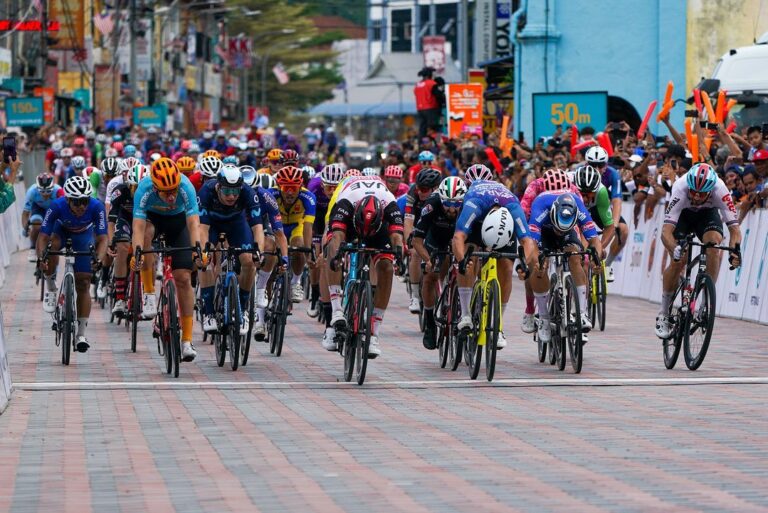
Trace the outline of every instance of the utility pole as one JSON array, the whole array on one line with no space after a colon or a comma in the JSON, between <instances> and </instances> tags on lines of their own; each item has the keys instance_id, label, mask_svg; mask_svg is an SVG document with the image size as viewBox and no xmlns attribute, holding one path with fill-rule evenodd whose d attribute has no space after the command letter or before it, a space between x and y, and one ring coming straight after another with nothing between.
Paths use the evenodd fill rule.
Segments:
<instances>
[{"instance_id":1,"label":"utility pole","mask_svg":"<svg viewBox=\"0 0 768 513\"><path fill-rule=\"evenodd\" d=\"M42 7L41 18L42 25L41 30L40 47L39 70L39 74L41 86L45 85L45 72L47 65L47 35L48 11L47 1L40 2Z\"/></svg>"},{"instance_id":2,"label":"utility pole","mask_svg":"<svg viewBox=\"0 0 768 513\"><path fill-rule=\"evenodd\" d=\"M137 78L136 74L137 70L136 47L136 28L137 24L136 13L136 0L130 0L130 43L130 77L131 95L134 106L136 103L138 94L137 89Z\"/></svg>"},{"instance_id":3,"label":"utility pole","mask_svg":"<svg viewBox=\"0 0 768 513\"><path fill-rule=\"evenodd\" d=\"M460 52L459 58L461 63L461 77L462 81L466 81L468 78L468 61L469 57L468 46L468 0L460 0L459 8L460 6L459 21L460 19L459 43L458 47Z\"/></svg>"}]
</instances>

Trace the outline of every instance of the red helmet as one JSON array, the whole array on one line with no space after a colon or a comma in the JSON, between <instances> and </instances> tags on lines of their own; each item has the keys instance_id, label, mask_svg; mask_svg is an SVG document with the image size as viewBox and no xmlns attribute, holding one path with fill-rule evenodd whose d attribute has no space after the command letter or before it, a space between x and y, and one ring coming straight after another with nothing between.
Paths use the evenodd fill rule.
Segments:
<instances>
[{"instance_id":1,"label":"red helmet","mask_svg":"<svg viewBox=\"0 0 768 513\"><path fill-rule=\"evenodd\" d=\"M398 165L390 165L385 168L384 173L384 177L387 178L392 177L401 179L403 176L403 172L402 168Z\"/></svg>"},{"instance_id":2,"label":"red helmet","mask_svg":"<svg viewBox=\"0 0 768 513\"><path fill-rule=\"evenodd\" d=\"M287 186L301 186L303 183L303 171L297 167L288 165L281 168L276 175L276 181L280 187Z\"/></svg>"},{"instance_id":3,"label":"red helmet","mask_svg":"<svg viewBox=\"0 0 768 513\"><path fill-rule=\"evenodd\" d=\"M281 157L280 162L286 165L298 165L299 155L295 150L291 149L283 150Z\"/></svg>"},{"instance_id":4,"label":"red helmet","mask_svg":"<svg viewBox=\"0 0 768 513\"><path fill-rule=\"evenodd\" d=\"M73 144L76 146L81 146L86 144L85 138L81 137L77 137L76 139L75 137Z\"/></svg>"},{"instance_id":5,"label":"red helmet","mask_svg":"<svg viewBox=\"0 0 768 513\"><path fill-rule=\"evenodd\" d=\"M119 142L113 142L111 146L114 149L119 153L122 153L124 147L123 143L118 141Z\"/></svg>"},{"instance_id":6,"label":"red helmet","mask_svg":"<svg viewBox=\"0 0 768 513\"><path fill-rule=\"evenodd\" d=\"M569 180L565 171L553 167L545 172L542 178L544 182L544 187L546 191L557 191L567 189L569 188Z\"/></svg>"},{"instance_id":7,"label":"red helmet","mask_svg":"<svg viewBox=\"0 0 768 513\"><path fill-rule=\"evenodd\" d=\"M380 200L372 196L367 196L356 204L353 216L353 221L355 229L358 235L365 238L374 236L380 229L383 223L384 215L384 210Z\"/></svg>"}]
</instances>

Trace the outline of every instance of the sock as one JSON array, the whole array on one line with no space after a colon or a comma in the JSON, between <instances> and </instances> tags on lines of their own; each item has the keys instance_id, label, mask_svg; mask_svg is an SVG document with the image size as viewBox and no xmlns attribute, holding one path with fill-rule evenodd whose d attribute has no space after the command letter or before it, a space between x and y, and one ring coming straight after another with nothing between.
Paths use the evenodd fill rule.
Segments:
<instances>
[{"instance_id":1,"label":"sock","mask_svg":"<svg viewBox=\"0 0 768 513\"><path fill-rule=\"evenodd\" d=\"M331 317L333 312L332 307L330 302L323 302L322 304L324 320L325 320L326 328L331 327Z\"/></svg>"},{"instance_id":2,"label":"sock","mask_svg":"<svg viewBox=\"0 0 768 513\"><path fill-rule=\"evenodd\" d=\"M605 261L606 267L610 267L615 259L618 255L614 255L609 252L609 254L606 259Z\"/></svg>"},{"instance_id":3,"label":"sock","mask_svg":"<svg viewBox=\"0 0 768 513\"><path fill-rule=\"evenodd\" d=\"M256 288L262 290L266 288L268 282L272 272L263 271L259 270L256 284Z\"/></svg>"},{"instance_id":4,"label":"sock","mask_svg":"<svg viewBox=\"0 0 768 513\"><path fill-rule=\"evenodd\" d=\"M108 282L109 278L109 267L106 266L102 268L101 273L101 281L105 284Z\"/></svg>"},{"instance_id":5,"label":"sock","mask_svg":"<svg viewBox=\"0 0 768 513\"><path fill-rule=\"evenodd\" d=\"M141 272L142 283L143 287L143 292L146 294L154 294L155 290L155 280L154 273L153 269L143 269Z\"/></svg>"},{"instance_id":6,"label":"sock","mask_svg":"<svg viewBox=\"0 0 768 513\"><path fill-rule=\"evenodd\" d=\"M662 297L661 308L659 313L667 316L673 297L673 293L663 292Z\"/></svg>"},{"instance_id":7,"label":"sock","mask_svg":"<svg viewBox=\"0 0 768 513\"><path fill-rule=\"evenodd\" d=\"M411 299L414 299L418 300L419 298L419 283L413 283L412 281L411 286Z\"/></svg>"},{"instance_id":8,"label":"sock","mask_svg":"<svg viewBox=\"0 0 768 513\"><path fill-rule=\"evenodd\" d=\"M205 315L213 315L214 311L213 300L214 300L215 286L210 286L201 288L201 297L203 301Z\"/></svg>"},{"instance_id":9,"label":"sock","mask_svg":"<svg viewBox=\"0 0 768 513\"><path fill-rule=\"evenodd\" d=\"M116 300L125 300L125 294L127 286L127 277L123 277L119 278L115 277L115 294Z\"/></svg>"},{"instance_id":10,"label":"sock","mask_svg":"<svg viewBox=\"0 0 768 513\"><path fill-rule=\"evenodd\" d=\"M300 283L301 277L301 273L297 274L294 273L291 278L291 285L294 286Z\"/></svg>"},{"instance_id":11,"label":"sock","mask_svg":"<svg viewBox=\"0 0 768 513\"><path fill-rule=\"evenodd\" d=\"M331 303L333 312L340 311L342 310L342 306L341 302L342 298L342 294L341 287L337 285L330 285L329 288Z\"/></svg>"},{"instance_id":12,"label":"sock","mask_svg":"<svg viewBox=\"0 0 768 513\"><path fill-rule=\"evenodd\" d=\"M501 314L501 318L503 319L505 313L508 305L508 303L502 303Z\"/></svg>"},{"instance_id":13,"label":"sock","mask_svg":"<svg viewBox=\"0 0 768 513\"><path fill-rule=\"evenodd\" d=\"M534 296L539 314L541 319L549 319L550 317L548 309L548 299L549 293L547 292L540 293L534 292Z\"/></svg>"},{"instance_id":14,"label":"sock","mask_svg":"<svg viewBox=\"0 0 768 513\"><path fill-rule=\"evenodd\" d=\"M535 312L535 308L534 297L535 296L526 294L525 298L526 300L525 314L533 315Z\"/></svg>"},{"instance_id":15,"label":"sock","mask_svg":"<svg viewBox=\"0 0 768 513\"><path fill-rule=\"evenodd\" d=\"M470 307L472 288L470 287L458 287L458 291L460 300L461 308L461 316L470 315Z\"/></svg>"},{"instance_id":16,"label":"sock","mask_svg":"<svg viewBox=\"0 0 768 513\"><path fill-rule=\"evenodd\" d=\"M262 323L264 323L265 315L265 309L263 308L258 308L257 306L256 311L257 322Z\"/></svg>"},{"instance_id":17,"label":"sock","mask_svg":"<svg viewBox=\"0 0 768 513\"><path fill-rule=\"evenodd\" d=\"M578 286L576 287L579 298L580 310L583 313L587 311L587 289L586 285L582 286Z\"/></svg>"},{"instance_id":18,"label":"sock","mask_svg":"<svg viewBox=\"0 0 768 513\"><path fill-rule=\"evenodd\" d=\"M57 289L56 284L56 274L54 273L55 274L49 276L45 276L46 285L47 291L52 292L56 292Z\"/></svg>"},{"instance_id":19,"label":"sock","mask_svg":"<svg viewBox=\"0 0 768 513\"><path fill-rule=\"evenodd\" d=\"M250 292L251 291L240 288L239 291L239 297L241 309L244 313L247 309L247 306L249 301L250 293Z\"/></svg>"},{"instance_id":20,"label":"sock","mask_svg":"<svg viewBox=\"0 0 768 513\"><path fill-rule=\"evenodd\" d=\"M84 336L87 326L88 322L88 318L87 317L78 318L77 336Z\"/></svg>"},{"instance_id":21,"label":"sock","mask_svg":"<svg viewBox=\"0 0 768 513\"><path fill-rule=\"evenodd\" d=\"M311 286L311 300L312 304L316 304L319 300L320 296L320 285L318 284L314 284L312 285Z\"/></svg>"},{"instance_id":22,"label":"sock","mask_svg":"<svg viewBox=\"0 0 768 513\"><path fill-rule=\"evenodd\" d=\"M374 308L372 314L372 335L378 337L380 327L382 323L384 315L385 310L378 308Z\"/></svg>"},{"instance_id":23,"label":"sock","mask_svg":"<svg viewBox=\"0 0 768 513\"><path fill-rule=\"evenodd\" d=\"M434 326L435 322L434 315L434 308L426 308L426 306L423 310L424 320L425 318L425 324L428 326Z\"/></svg>"},{"instance_id":24,"label":"sock","mask_svg":"<svg viewBox=\"0 0 768 513\"><path fill-rule=\"evenodd\" d=\"M181 339L182 343L191 343L192 339L193 325L193 316L181 316L181 322L182 332Z\"/></svg>"}]
</instances>

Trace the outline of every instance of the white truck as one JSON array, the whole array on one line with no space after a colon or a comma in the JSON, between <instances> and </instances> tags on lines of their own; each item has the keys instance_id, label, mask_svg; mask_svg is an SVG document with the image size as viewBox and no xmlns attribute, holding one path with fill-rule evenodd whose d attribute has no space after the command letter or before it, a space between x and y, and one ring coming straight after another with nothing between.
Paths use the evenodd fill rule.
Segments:
<instances>
[{"instance_id":1,"label":"white truck","mask_svg":"<svg viewBox=\"0 0 768 513\"><path fill-rule=\"evenodd\" d=\"M729 98L735 98L740 101L730 112L740 127L758 125L768 122L768 33L761 36L754 45L732 49L718 60L711 78L720 82L714 89L725 89Z\"/></svg>"}]
</instances>

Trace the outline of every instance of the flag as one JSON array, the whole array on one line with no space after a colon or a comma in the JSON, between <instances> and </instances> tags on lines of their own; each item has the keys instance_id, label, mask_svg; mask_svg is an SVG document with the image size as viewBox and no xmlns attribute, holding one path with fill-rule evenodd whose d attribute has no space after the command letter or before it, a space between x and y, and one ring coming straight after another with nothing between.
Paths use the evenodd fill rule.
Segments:
<instances>
[{"instance_id":1,"label":"flag","mask_svg":"<svg viewBox=\"0 0 768 513\"><path fill-rule=\"evenodd\" d=\"M39 14L41 14L43 9L42 6L41 0L33 0L32 3L33 6Z\"/></svg>"},{"instance_id":2,"label":"flag","mask_svg":"<svg viewBox=\"0 0 768 513\"><path fill-rule=\"evenodd\" d=\"M96 14L93 19L95 27L99 30L104 38L109 37L114 27L114 21L112 13Z\"/></svg>"},{"instance_id":3,"label":"flag","mask_svg":"<svg viewBox=\"0 0 768 513\"><path fill-rule=\"evenodd\" d=\"M289 77L282 64L283 63L277 63L272 70L278 81L281 85L286 85L290 81Z\"/></svg>"}]
</instances>

